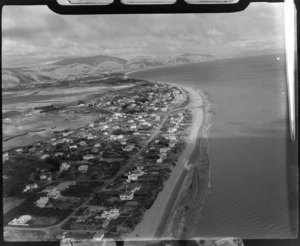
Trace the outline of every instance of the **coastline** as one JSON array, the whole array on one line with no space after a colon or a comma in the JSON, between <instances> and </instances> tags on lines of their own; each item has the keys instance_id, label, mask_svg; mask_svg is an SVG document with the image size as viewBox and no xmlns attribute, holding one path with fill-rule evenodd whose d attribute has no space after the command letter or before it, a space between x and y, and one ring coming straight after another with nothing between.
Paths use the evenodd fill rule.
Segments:
<instances>
[{"instance_id":1,"label":"coastline","mask_svg":"<svg viewBox=\"0 0 300 246\"><path fill-rule=\"evenodd\" d=\"M187 109L191 108L193 119L192 128L186 144L187 144L185 149L179 158L178 163L172 171L171 175L165 184L164 188L160 193L150 209L145 212L142 220L131 233L124 235L125 240L131 241L129 240L166 239L180 239L183 233L185 213L179 213L177 209L181 210L185 205L177 207L181 200L186 200L187 188L191 186L192 179L190 177L194 177L195 163L191 162L192 157L199 154L199 147L201 139L204 130L208 130L209 127L204 127L207 122L207 110L202 108L208 107L208 102L203 93L199 89L181 86L167 82L157 81L150 81L150 82L166 84L177 87L185 91L189 96L190 100L189 105L183 107ZM178 215L180 214L180 223L178 223ZM205 169L209 169L207 165ZM175 214L176 216L171 216Z\"/></svg>"}]
</instances>

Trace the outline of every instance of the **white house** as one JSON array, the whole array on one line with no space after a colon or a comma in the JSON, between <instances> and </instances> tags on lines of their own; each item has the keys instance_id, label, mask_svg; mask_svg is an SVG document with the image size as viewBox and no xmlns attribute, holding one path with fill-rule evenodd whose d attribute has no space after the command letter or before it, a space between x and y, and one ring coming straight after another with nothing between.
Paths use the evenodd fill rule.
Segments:
<instances>
[{"instance_id":1,"label":"white house","mask_svg":"<svg viewBox=\"0 0 300 246\"><path fill-rule=\"evenodd\" d=\"M87 145L85 141L81 141L80 143L79 141L79 145L84 146L86 146Z\"/></svg>"},{"instance_id":2,"label":"white house","mask_svg":"<svg viewBox=\"0 0 300 246\"><path fill-rule=\"evenodd\" d=\"M40 197L39 200L38 199L35 203L38 207L42 208L45 207L45 206L49 200L49 197Z\"/></svg>"},{"instance_id":3,"label":"white house","mask_svg":"<svg viewBox=\"0 0 300 246\"><path fill-rule=\"evenodd\" d=\"M78 171L85 173L88 169L88 166L86 165L82 165L78 167Z\"/></svg>"},{"instance_id":4,"label":"white house","mask_svg":"<svg viewBox=\"0 0 300 246\"><path fill-rule=\"evenodd\" d=\"M82 157L84 158L82 159L86 160L95 159L95 156L91 154L89 154Z\"/></svg>"},{"instance_id":5,"label":"white house","mask_svg":"<svg viewBox=\"0 0 300 246\"><path fill-rule=\"evenodd\" d=\"M107 210L102 212L101 217L104 218L117 218L120 214L119 210L116 208L114 208L108 211Z\"/></svg>"},{"instance_id":6,"label":"white house","mask_svg":"<svg viewBox=\"0 0 300 246\"><path fill-rule=\"evenodd\" d=\"M134 148L135 146L132 144L128 145L123 149L123 150L127 152L131 152Z\"/></svg>"},{"instance_id":7,"label":"white house","mask_svg":"<svg viewBox=\"0 0 300 246\"><path fill-rule=\"evenodd\" d=\"M24 188L23 192L26 192L33 189L38 188L38 185L35 183L33 184L26 185L25 190Z\"/></svg>"},{"instance_id":8,"label":"white house","mask_svg":"<svg viewBox=\"0 0 300 246\"><path fill-rule=\"evenodd\" d=\"M58 152L54 154L55 157L59 156L63 156L63 153L62 152Z\"/></svg>"},{"instance_id":9,"label":"white house","mask_svg":"<svg viewBox=\"0 0 300 246\"><path fill-rule=\"evenodd\" d=\"M68 170L70 166L70 164L66 163L62 163L60 167L60 172Z\"/></svg>"},{"instance_id":10,"label":"white house","mask_svg":"<svg viewBox=\"0 0 300 246\"><path fill-rule=\"evenodd\" d=\"M16 218L9 222L8 224L11 225L23 225L28 226L28 224L25 224L30 220L31 220L32 217L29 215L23 215L17 219Z\"/></svg>"},{"instance_id":11,"label":"white house","mask_svg":"<svg viewBox=\"0 0 300 246\"><path fill-rule=\"evenodd\" d=\"M158 159L157 159L156 163L159 164L161 164L163 160L160 158Z\"/></svg>"},{"instance_id":12,"label":"white house","mask_svg":"<svg viewBox=\"0 0 300 246\"><path fill-rule=\"evenodd\" d=\"M140 177L136 174L129 174L128 176L128 180L133 180L134 181L138 180L138 177Z\"/></svg>"},{"instance_id":13,"label":"white house","mask_svg":"<svg viewBox=\"0 0 300 246\"><path fill-rule=\"evenodd\" d=\"M132 200L134 196L134 192L128 191L129 192L125 192L119 195L120 199L123 200Z\"/></svg>"},{"instance_id":14,"label":"white house","mask_svg":"<svg viewBox=\"0 0 300 246\"><path fill-rule=\"evenodd\" d=\"M133 185L135 186L131 188L131 190L125 192L120 194L119 196L121 200L132 200L134 196L134 193L138 190L140 190L141 186L142 185Z\"/></svg>"},{"instance_id":15,"label":"white house","mask_svg":"<svg viewBox=\"0 0 300 246\"><path fill-rule=\"evenodd\" d=\"M45 155L42 155L40 159L43 160L44 160L48 157L50 156L47 154L43 154Z\"/></svg>"}]
</instances>

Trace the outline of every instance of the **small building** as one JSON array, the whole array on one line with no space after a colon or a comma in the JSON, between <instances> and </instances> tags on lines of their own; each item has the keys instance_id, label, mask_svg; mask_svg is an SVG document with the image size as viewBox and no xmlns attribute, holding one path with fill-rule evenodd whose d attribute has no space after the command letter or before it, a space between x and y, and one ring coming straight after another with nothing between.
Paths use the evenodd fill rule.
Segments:
<instances>
[{"instance_id":1,"label":"small building","mask_svg":"<svg viewBox=\"0 0 300 246\"><path fill-rule=\"evenodd\" d=\"M86 165L82 165L78 167L78 171L83 172L81 173L85 173L88 169L88 166Z\"/></svg>"},{"instance_id":2,"label":"small building","mask_svg":"<svg viewBox=\"0 0 300 246\"><path fill-rule=\"evenodd\" d=\"M135 146L133 144L129 144L131 145L127 145L124 149L123 147L123 151L127 152L131 152L134 148Z\"/></svg>"},{"instance_id":3,"label":"small building","mask_svg":"<svg viewBox=\"0 0 300 246\"><path fill-rule=\"evenodd\" d=\"M117 218L120 214L119 209L115 208L112 208L114 209L110 209L108 212L107 210L102 212L101 217L104 218Z\"/></svg>"},{"instance_id":4,"label":"small building","mask_svg":"<svg viewBox=\"0 0 300 246\"><path fill-rule=\"evenodd\" d=\"M126 188L127 191L123 193L122 192L119 196L121 200L132 200L134 196L134 193L138 190L140 190L141 186L142 185L132 185L128 184Z\"/></svg>"},{"instance_id":5,"label":"small building","mask_svg":"<svg viewBox=\"0 0 300 246\"><path fill-rule=\"evenodd\" d=\"M58 152L54 154L55 157L62 156L63 156L63 153L62 152Z\"/></svg>"},{"instance_id":6,"label":"small building","mask_svg":"<svg viewBox=\"0 0 300 246\"><path fill-rule=\"evenodd\" d=\"M95 156L91 154L89 154L82 157L84 158L82 159L86 160L95 159Z\"/></svg>"},{"instance_id":7,"label":"small building","mask_svg":"<svg viewBox=\"0 0 300 246\"><path fill-rule=\"evenodd\" d=\"M82 146L86 146L88 144L84 141L82 141L78 143L80 144L78 145Z\"/></svg>"},{"instance_id":8,"label":"small building","mask_svg":"<svg viewBox=\"0 0 300 246\"><path fill-rule=\"evenodd\" d=\"M65 171L66 171L70 168L70 164L66 163L62 163L60 167L60 172Z\"/></svg>"},{"instance_id":9,"label":"small building","mask_svg":"<svg viewBox=\"0 0 300 246\"><path fill-rule=\"evenodd\" d=\"M157 165L158 164L160 164L164 161L160 158L156 160Z\"/></svg>"},{"instance_id":10,"label":"small building","mask_svg":"<svg viewBox=\"0 0 300 246\"><path fill-rule=\"evenodd\" d=\"M31 220L32 217L29 215L24 215L20 216L17 220L17 218L14 219L7 224L12 225L17 225L28 226L28 224L25 224L30 220Z\"/></svg>"},{"instance_id":11,"label":"small building","mask_svg":"<svg viewBox=\"0 0 300 246\"><path fill-rule=\"evenodd\" d=\"M127 192L121 193L119 196L121 200L132 200L134 196L134 192L128 191Z\"/></svg>"},{"instance_id":12,"label":"small building","mask_svg":"<svg viewBox=\"0 0 300 246\"><path fill-rule=\"evenodd\" d=\"M68 148L73 149L77 149L78 148L77 145L72 145Z\"/></svg>"},{"instance_id":13,"label":"small building","mask_svg":"<svg viewBox=\"0 0 300 246\"><path fill-rule=\"evenodd\" d=\"M32 190L38 188L38 186L35 182L34 184L30 184L26 185L25 190L24 188L23 192L28 192L26 191Z\"/></svg>"},{"instance_id":14,"label":"small building","mask_svg":"<svg viewBox=\"0 0 300 246\"><path fill-rule=\"evenodd\" d=\"M39 200L38 199L35 203L38 207L42 208L45 207L45 206L49 200L49 197L40 197Z\"/></svg>"},{"instance_id":15,"label":"small building","mask_svg":"<svg viewBox=\"0 0 300 246\"><path fill-rule=\"evenodd\" d=\"M43 154L45 155L42 155L40 159L43 160L44 160L50 156L47 154Z\"/></svg>"}]
</instances>

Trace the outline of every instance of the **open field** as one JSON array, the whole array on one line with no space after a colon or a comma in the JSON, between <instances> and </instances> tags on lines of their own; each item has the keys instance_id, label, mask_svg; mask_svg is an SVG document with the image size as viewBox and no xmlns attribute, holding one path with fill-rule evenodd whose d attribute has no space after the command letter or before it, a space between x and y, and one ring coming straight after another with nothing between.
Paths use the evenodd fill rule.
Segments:
<instances>
[{"instance_id":1,"label":"open field","mask_svg":"<svg viewBox=\"0 0 300 246\"><path fill-rule=\"evenodd\" d=\"M23 230L5 229L4 232L4 241L13 242L19 242L38 241L45 241L46 232L38 231L31 230L33 231Z\"/></svg>"}]
</instances>

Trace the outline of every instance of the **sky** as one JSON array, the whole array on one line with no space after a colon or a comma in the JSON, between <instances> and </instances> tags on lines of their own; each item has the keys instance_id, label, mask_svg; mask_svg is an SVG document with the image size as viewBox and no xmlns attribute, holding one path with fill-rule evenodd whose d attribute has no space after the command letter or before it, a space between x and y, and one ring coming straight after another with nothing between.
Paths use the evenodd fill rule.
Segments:
<instances>
[{"instance_id":1,"label":"sky","mask_svg":"<svg viewBox=\"0 0 300 246\"><path fill-rule=\"evenodd\" d=\"M284 49L283 3L252 3L245 11L237 13L193 14L103 15L93 15L87 16L83 15L67 16L59 15L53 12L46 6L4 6L2 14L2 58L3 66L16 66L23 63L30 63L57 60L68 57L90 56L97 55L110 55L128 59L138 56L174 55L189 52L211 54L217 56L235 55L244 52Z\"/></svg>"}]
</instances>

